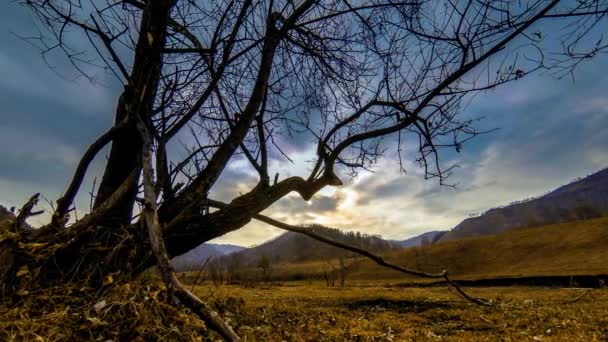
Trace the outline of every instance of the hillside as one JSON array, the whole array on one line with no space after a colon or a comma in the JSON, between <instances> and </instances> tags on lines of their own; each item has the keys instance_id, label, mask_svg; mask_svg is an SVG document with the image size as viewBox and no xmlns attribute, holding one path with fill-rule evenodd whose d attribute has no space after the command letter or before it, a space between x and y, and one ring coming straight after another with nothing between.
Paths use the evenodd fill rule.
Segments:
<instances>
[{"instance_id":1,"label":"hillside","mask_svg":"<svg viewBox=\"0 0 608 342\"><path fill-rule=\"evenodd\" d=\"M422 269L426 271L440 271L447 268L455 277L476 278L562 275L585 275L608 274L608 217L557 224L533 228L519 229L492 235L468 238L394 252L387 255L388 259L400 264ZM367 272L379 277L381 272L388 277L400 277L402 276L389 270L385 271L366 260L360 269L363 277Z\"/></svg>"},{"instance_id":2,"label":"hillside","mask_svg":"<svg viewBox=\"0 0 608 342\"><path fill-rule=\"evenodd\" d=\"M394 241L395 243L404 248L415 247L428 244L434 243L438 241L446 231L430 231L424 233L405 240Z\"/></svg>"},{"instance_id":3,"label":"hillside","mask_svg":"<svg viewBox=\"0 0 608 342\"><path fill-rule=\"evenodd\" d=\"M267 258L273 263L294 263L315 260L323 260L335 258L342 256L350 256L352 253L317 241L309 237L300 234L287 232L274 239L255 247L246 249L231 255L231 260L237 259L240 266L247 267L256 266L256 263L263 257ZM329 228L315 225L310 227L317 233L331 238L340 241L364 248L371 251L378 252L387 251L398 247L396 244L382 239L380 237L351 232L344 232L337 229Z\"/></svg>"},{"instance_id":4,"label":"hillside","mask_svg":"<svg viewBox=\"0 0 608 342\"><path fill-rule=\"evenodd\" d=\"M384 254L385 259L397 264L430 272L438 272L447 268L455 278L474 279L508 277L591 275L608 274L608 228L608 217L588 220L564 223L539 227L513 230L494 235L467 238L424 246L392 251ZM360 280L391 279L426 281L423 279L411 277L379 266L366 258L359 258L355 270L348 278ZM283 265L276 277L281 279L300 278L320 278L326 266L321 260Z\"/></svg>"},{"instance_id":5,"label":"hillside","mask_svg":"<svg viewBox=\"0 0 608 342\"><path fill-rule=\"evenodd\" d=\"M477 217L467 218L451 230L443 235L439 240L441 242L476 236L499 233L512 229L539 226L573 221L599 217L608 216L608 167L594 174L561 187L541 197L532 200L522 201L500 208L492 209Z\"/></svg>"},{"instance_id":6,"label":"hillside","mask_svg":"<svg viewBox=\"0 0 608 342\"><path fill-rule=\"evenodd\" d=\"M225 244L209 244L205 243L200 245L196 248L186 253L176 257L171 260L173 267L178 271L188 271L200 269L200 268L208 258L215 258L231 254L243 250L245 247Z\"/></svg>"}]
</instances>

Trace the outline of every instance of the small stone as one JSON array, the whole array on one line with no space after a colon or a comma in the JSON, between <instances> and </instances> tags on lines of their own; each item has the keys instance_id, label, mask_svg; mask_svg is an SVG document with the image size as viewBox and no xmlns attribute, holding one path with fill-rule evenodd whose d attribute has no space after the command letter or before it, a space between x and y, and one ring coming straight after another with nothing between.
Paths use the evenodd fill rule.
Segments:
<instances>
[{"instance_id":1,"label":"small stone","mask_svg":"<svg viewBox=\"0 0 608 342\"><path fill-rule=\"evenodd\" d=\"M107 304L104 298L103 300L102 300L98 302L93 306L94 310L98 313L102 312L101 311Z\"/></svg>"}]
</instances>

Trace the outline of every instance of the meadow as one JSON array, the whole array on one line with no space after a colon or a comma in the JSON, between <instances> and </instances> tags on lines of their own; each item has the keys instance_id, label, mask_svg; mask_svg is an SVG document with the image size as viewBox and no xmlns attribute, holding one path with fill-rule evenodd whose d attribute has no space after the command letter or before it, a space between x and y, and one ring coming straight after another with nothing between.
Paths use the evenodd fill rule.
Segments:
<instances>
[{"instance_id":1,"label":"meadow","mask_svg":"<svg viewBox=\"0 0 608 342\"><path fill-rule=\"evenodd\" d=\"M527 287L484 287L466 289L473 295L492 300L496 305L491 307L479 306L463 300L452 290L446 287L415 287L405 288L381 281L353 282L345 287L328 287L319 282L293 282L277 285L248 288L235 285L214 286L206 284L195 287L195 292L203 298L208 298L212 304L236 329L239 334L248 341L531 341L608 341L608 289L592 289Z\"/></svg>"}]
</instances>

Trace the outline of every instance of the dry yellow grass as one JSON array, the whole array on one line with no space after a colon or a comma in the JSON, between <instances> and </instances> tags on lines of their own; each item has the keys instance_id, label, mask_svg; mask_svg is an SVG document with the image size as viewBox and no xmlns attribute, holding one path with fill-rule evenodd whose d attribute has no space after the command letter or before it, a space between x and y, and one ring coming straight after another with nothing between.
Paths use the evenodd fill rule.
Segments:
<instances>
[{"instance_id":1,"label":"dry yellow grass","mask_svg":"<svg viewBox=\"0 0 608 342\"><path fill-rule=\"evenodd\" d=\"M291 283L287 285L257 288L243 288L236 286L214 287L210 285L198 286L195 293L210 300L213 304L247 341L603 341L608 340L608 290L554 289L517 287L501 288L476 288L469 291L475 295L493 299L507 305L496 307L481 307L459 299L445 287L429 288L398 288L369 283L365 286L327 287L319 283ZM585 291L590 291L573 303L563 304L566 300L579 297Z\"/></svg>"},{"instance_id":2,"label":"dry yellow grass","mask_svg":"<svg viewBox=\"0 0 608 342\"><path fill-rule=\"evenodd\" d=\"M209 336L216 336L207 329L204 323L187 309L170 305L167 301L166 292L159 280L151 279L117 284L111 289L97 293L67 285L34 292L24 298L18 303L0 303L0 341L38 341L42 342L85 341L204 341Z\"/></svg>"},{"instance_id":3,"label":"dry yellow grass","mask_svg":"<svg viewBox=\"0 0 608 342\"><path fill-rule=\"evenodd\" d=\"M358 270L347 281L347 287L327 287L321 282L291 282L283 285L252 288L230 285L217 287L207 284L196 286L194 291L223 315L247 341L608 341L608 289L581 290L577 289L515 287L468 288L470 294L506 304L494 307L477 306L461 299L445 287L419 288L405 288L394 285L414 279L381 268L361 258ZM166 303L166 295L157 279L145 277L135 282L120 285L106 292L93 294L66 287L31 294L18 306L7 303L0 305L0 340L31 341L114 340L165 341L215 340L218 336L206 329L203 323L185 309L172 307ZM446 266L460 278L478 278L529 275L607 274L608 260L608 218L508 232L503 234L443 243L419 249L403 250L388 256L393 262L428 270ZM321 273L328 263L321 261L275 267L279 275ZM575 298L579 299L571 303L564 303Z\"/></svg>"},{"instance_id":4,"label":"dry yellow grass","mask_svg":"<svg viewBox=\"0 0 608 342\"><path fill-rule=\"evenodd\" d=\"M421 262L426 269L437 269L446 267L456 276L475 278L521 276L576 275L608 274L608 217L592 220L580 221L512 231L495 235L446 242L418 249L418 257L415 250L408 250L401 254L392 255L395 260L403 259L414 260L422 255Z\"/></svg>"}]
</instances>

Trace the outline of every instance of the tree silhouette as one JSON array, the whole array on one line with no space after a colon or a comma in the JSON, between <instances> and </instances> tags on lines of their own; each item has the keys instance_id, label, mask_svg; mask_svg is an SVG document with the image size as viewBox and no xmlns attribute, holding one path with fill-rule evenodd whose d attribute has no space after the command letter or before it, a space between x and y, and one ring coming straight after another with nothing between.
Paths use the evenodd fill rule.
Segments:
<instances>
[{"instance_id":1,"label":"tree silhouette","mask_svg":"<svg viewBox=\"0 0 608 342\"><path fill-rule=\"evenodd\" d=\"M45 30L38 41L44 55L59 51L88 78L87 70L98 64L116 76L125 88L116 102L114 125L90 145L84 153L64 194L57 200L51 223L32 232L15 224L0 244L11 263L2 280L5 292L69 281L84 281L97 288L110 273L131 277L157 263L162 270L163 261L248 224L254 217L293 191L307 201L323 188L342 185L342 180L372 166L379 156L392 151L401 162L405 146L415 146L415 158L425 170L426 178L438 178L442 184L452 171L440 164L440 151L450 148L460 153L464 143L480 133L474 126L475 120L462 113L463 102L471 94L517 80L539 70L551 70L559 75L567 74L581 62L607 50L600 38L608 7L604 1L396 1L374 0L281 1L221 0L211 2L188 0L23 0ZM231 160L246 159L260 176L256 186L212 211L209 193ZM69 222L69 212L91 163L108 144L111 148L91 212L76 222ZM274 159L289 159L289 148L295 140L317 151L310 174L281 179L269 166ZM14 275L24 265L37 270L27 281ZM187 154L179 153L179 141L186 139ZM167 276L165 281L179 291L179 284ZM134 216L135 204L141 204L141 216ZM547 37L544 27L561 34ZM562 46L562 51L551 51L552 46ZM223 336L234 339L226 330Z\"/></svg>"}]
</instances>

